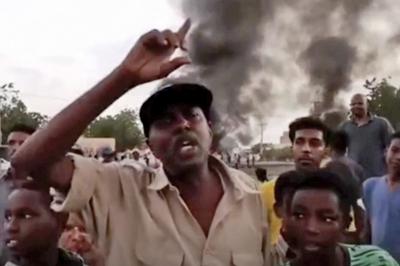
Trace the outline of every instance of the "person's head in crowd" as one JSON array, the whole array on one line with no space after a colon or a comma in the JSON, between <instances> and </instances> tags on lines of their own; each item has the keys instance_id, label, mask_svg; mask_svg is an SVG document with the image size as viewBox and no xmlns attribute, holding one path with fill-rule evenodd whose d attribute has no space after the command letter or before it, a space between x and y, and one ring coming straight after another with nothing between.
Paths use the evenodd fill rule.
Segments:
<instances>
[{"instance_id":1,"label":"person's head in crowd","mask_svg":"<svg viewBox=\"0 0 400 266\"><path fill-rule=\"evenodd\" d=\"M342 179L343 182L346 183L348 190L354 198L352 199L355 200L361 198L361 183L353 173L349 166L345 163L341 161L335 160L331 160L333 161L328 162L323 169L330 172L335 174Z\"/></svg>"},{"instance_id":2,"label":"person's head in crowd","mask_svg":"<svg viewBox=\"0 0 400 266\"><path fill-rule=\"evenodd\" d=\"M140 153L139 152L135 150L135 151L132 152L132 156L135 161L139 161L140 157Z\"/></svg>"},{"instance_id":3,"label":"person's head in crowd","mask_svg":"<svg viewBox=\"0 0 400 266\"><path fill-rule=\"evenodd\" d=\"M96 246L90 234L87 232L82 216L77 213L69 213L68 221L67 221L63 232L59 240L59 246L64 249L68 251L73 253L78 254L83 258L86 264L90 266L95 265L103 265L104 257Z\"/></svg>"},{"instance_id":4,"label":"person's head in crowd","mask_svg":"<svg viewBox=\"0 0 400 266\"><path fill-rule=\"evenodd\" d=\"M115 157L116 155L114 150L110 147L104 147L101 152L101 156L103 159L103 163L107 163L115 161Z\"/></svg>"},{"instance_id":5,"label":"person's head in crowd","mask_svg":"<svg viewBox=\"0 0 400 266\"><path fill-rule=\"evenodd\" d=\"M92 243L92 239L86 230L82 217L76 213L70 213L62 234L59 241L59 245L63 248L69 251L82 255L86 252L90 250Z\"/></svg>"},{"instance_id":6,"label":"person's head in crowd","mask_svg":"<svg viewBox=\"0 0 400 266\"><path fill-rule=\"evenodd\" d=\"M33 134L36 130L34 127L28 125L22 124L15 124L11 129L9 134L7 138L8 154L10 158L17 150L26 140L27 138Z\"/></svg>"},{"instance_id":7,"label":"person's head in crowd","mask_svg":"<svg viewBox=\"0 0 400 266\"><path fill-rule=\"evenodd\" d=\"M396 180L400 180L400 131L396 131L391 137L390 145L387 150L386 153L386 162L388 167L388 171L391 178L396 178Z\"/></svg>"},{"instance_id":8,"label":"person's head in crowd","mask_svg":"<svg viewBox=\"0 0 400 266\"><path fill-rule=\"evenodd\" d=\"M304 117L294 120L289 126L289 135L292 145L292 149L296 170L314 170L319 168L322 160L324 159L326 155L328 142L330 135L330 130L320 119L312 117Z\"/></svg>"},{"instance_id":9,"label":"person's head in crowd","mask_svg":"<svg viewBox=\"0 0 400 266\"><path fill-rule=\"evenodd\" d=\"M303 179L304 175L302 171L293 170L284 173L279 176L275 184L274 191L275 202L274 206L274 210L277 216L282 219L288 215L289 213L290 202L293 194L295 185Z\"/></svg>"},{"instance_id":10,"label":"person's head in crowd","mask_svg":"<svg viewBox=\"0 0 400 266\"><path fill-rule=\"evenodd\" d=\"M210 108L212 101L212 92L200 84L196 84L185 83L179 84L168 85L162 88L145 101L140 110L140 116L143 126L147 142L153 153L162 163L168 175L179 176L186 172L201 168L207 165L209 155L212 143L212 133L210 119Z\"/></svg>"},{"instance_id":11,"label":"person's head in crowd","mask_svg":"<svg viewBox=\"0 0 400 266\"><path fill-rule=\"evenodd\" d=\"M349 143L349 139L346 133L347 132L341 131L343 130L339 130L334 132L333 132L331 137L330 139L329 146L331 150L333 156L343 156L346 154Z\"/></svg>"},{"instance_id":12,"label":"person's head in crowd","mask_svg":"<svg viewBox=\"0 0 400 266\"><path fill-rule=\"evenodd\" d=\"M255 169L255 173L258 181L263 182L268 181L267 174L267 170L263 168L259 168L259 167Z\"/></svg>"},{"instance_id":13,"label":"person's head in crowd","mask_svg":"<svg viewBox=\"0 0 400 266\"><path fill-rule=\"evenodd\" d=\"M294 185L289 210L289 217L287 223L287 234L295 245L298 263L298 265L308 265L307 262L314 261L319 258L331 257L338 253L343 254L339 244L343 234L348 227L351 221L350 212L351 207L354 203L343 180L335 174L325 170L317 170L315 171L303 172L304 176L301 180Z\"/></svg>"},{"instance_id":14,"label":"person's head in crowd","mask_svg":"<svg viewBox=\"0 0 400 266\"><path fill-rule=\"evenodd\" d=\"M12 262L22 266L27 265L49 265L49 263L56 263L58 258L58 240L60 236L66 220L66 215L58 213L51 210L50 206L52 199L49 193L49 189L41 186L33 182L26 182L18 185L18 187L14 187L8 198L5 213L4 230L5 234L4 238L6 246L10 254Z\"/></svg>"},{"instance_id":15,"label":"person's head in crowd","mask_svg":"<svg viewBox=\"0 0 400 266\"><path fill-rule=\"evenodd\" d=\"M350 108L351 112L354 117L359 118L365 117L368 113L368 101L366 96L362 94L357 93L352 96L350 104Z\"/></svg>"}]
</instances>

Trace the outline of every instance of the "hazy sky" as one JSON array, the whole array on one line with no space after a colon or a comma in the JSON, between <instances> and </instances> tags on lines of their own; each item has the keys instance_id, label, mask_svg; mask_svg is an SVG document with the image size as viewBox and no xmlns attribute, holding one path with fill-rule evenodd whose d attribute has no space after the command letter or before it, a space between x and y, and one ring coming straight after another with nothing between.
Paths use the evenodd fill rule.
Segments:
<instances>
[{"instance_id":1,"label":"hazy sky","mask_svg":"<svg viewBox=\"0 0 400 266\"><path fill-rule=\"evenodd\" d=\"M21 91L21 97L31 111L37 111L50 115L54 115L68 103L93 85L118 64L140 35L154 28L164 29L169 27L176 28L181 23L182 19L166 0L149 0L145 1L131 0L116 0L111 1L87 0L83 1L73 0L63 1L41 0L36 1L24 0L4 1L0 4L1 13L0 20L2 40L0 44L0 82L14 82L16 87ZM140 87L128 94L108 109L106 113L114 113L123 108L130 107L138 108L143 100L147 97L155 84Z\"/></svg>"},{"instance_id":2,"label":"hazy sky","mask_svg":"<svg viewBox=\"0 0 400 266\"><path fill-rule=\"evenodd\" d=\"M82 1L74 0L63 1L45 0L16 0L12 1L2 1L0 5L1 14L0 19L1 38L0 47L0 84L7 82L14 82L16 88L20 89L21 97L28 107L29 111L37 111L51 116L55 114L83 92L92 86L117 65L141 34L154 28L162 29L169 28L176 29L184 19L178 9L167 0L86 0ZM282 132L293 118L307 113L306 109L288 113L279 113L268 120L268 125L265 131L264 141L277 142ZM106 113L113 114L124 108L130 107L138 108L155 87L157 83L152 83L140 87L130 92L108 109ZM356 91L360 91L362 83L360 81L352 86Z\"/></svg>"}]
</instances>

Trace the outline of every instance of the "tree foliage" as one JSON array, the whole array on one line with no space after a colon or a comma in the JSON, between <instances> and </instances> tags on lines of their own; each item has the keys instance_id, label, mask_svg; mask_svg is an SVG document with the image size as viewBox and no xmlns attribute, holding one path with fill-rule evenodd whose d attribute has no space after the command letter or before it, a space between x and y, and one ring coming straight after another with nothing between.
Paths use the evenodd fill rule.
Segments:
<instances>
[{"instance_id":1,"label":"tree foliage","mask_svg":"<svg viewBox=\"0 0 400 266\"><path fill-rule=\"evenodd\" d=\"M35 112L28 112L27 108L23 101L19 97L19 91L15 89L13 83L8 83L0 86L0 111L2 135L2 143L4 143L11 129L15 124L22 123L36 128L41 126L48 121L48 117L39 113Z\"/></svg>"},{"instance_id":2,"label":"tree foliage","mask_svg":"<svg viewBox=\"0 0 400 266\"><path fill-rule=\"evenodd\" d=\"M389 82L390 78L383 79L379 82L375 79L365 81L364 87L369 91L368 96L369 104L369 108L372 113L382 116L388 119L395 128L399 130L400 128L400 89L393 85Z\"/></svg>"},{"instance_id":3,"label":"tree foliage","mask_svg":"<svg viewBox=\"0 0 400 266\"><path fill-rule=\"evenodd\" d=\"M127 148L131 149L139 145L144 142L144 137L140 128L138 124L138 117L135 111L131 109L125 109L115 115L110 115L103 117L98 118L90 124L85 133L85 137L100 137L102 138L111 137L116 139L116 148L121 151L127 149Z\"/></svg>"}]
</instances>

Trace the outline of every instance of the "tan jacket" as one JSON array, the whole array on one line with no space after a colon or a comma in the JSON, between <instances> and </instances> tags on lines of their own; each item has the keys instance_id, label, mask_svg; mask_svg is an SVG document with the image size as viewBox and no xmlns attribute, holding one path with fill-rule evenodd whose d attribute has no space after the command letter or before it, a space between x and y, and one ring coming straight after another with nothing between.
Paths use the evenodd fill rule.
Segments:
<instances>
[{"instance_id":1,"label":"tan jacket","mask_svg":"<svg viewBox=\"0 0 400 266\"><path fill-rule=\"evenodd\" d=\"M267 239L267 225L261 198L255 181L242 172L229 168L221 161L213 157L209 158L209 166L220 175L224 190L224 194L218 206L207 239L176 189L169 181L162 168L154 171L139 164L120 164L116 163L102 164L95 160L73 156L75 170L70 191L63 202L52 207L59 211L81 211L88 231L94 237L96 244L105 255L107 266L134 266L138 265L171 266L217 266L221 265L252 266L270 265L269 239Z\"/></svg>"}]
</instances>

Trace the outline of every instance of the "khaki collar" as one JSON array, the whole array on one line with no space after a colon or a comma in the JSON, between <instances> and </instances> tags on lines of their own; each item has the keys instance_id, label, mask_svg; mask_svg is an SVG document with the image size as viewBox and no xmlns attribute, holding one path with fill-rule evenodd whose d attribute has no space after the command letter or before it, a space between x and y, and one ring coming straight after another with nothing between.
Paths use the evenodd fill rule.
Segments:
<instances>
[{"instance_id":1,"label":"khaki collar","mask_svg":"<svg viewBox=\"0 0 400 266\"><path fill-rule=\"evenodd\" d=\"M214 156L210 155L209 158L209 164L210 168L214 169L220 176L222 180L222 184L228 189L233 186L236 196L241 197L245 194L259 194L257 187L256 182L251 182L251 177L249 177L244 173L238 170L228 167L225 163ZM173 187L168 178L162 166L152 175L149 185L146 187L149 189L158 191L163 189L168 186Z\"/></svg>"}]
</instances>

